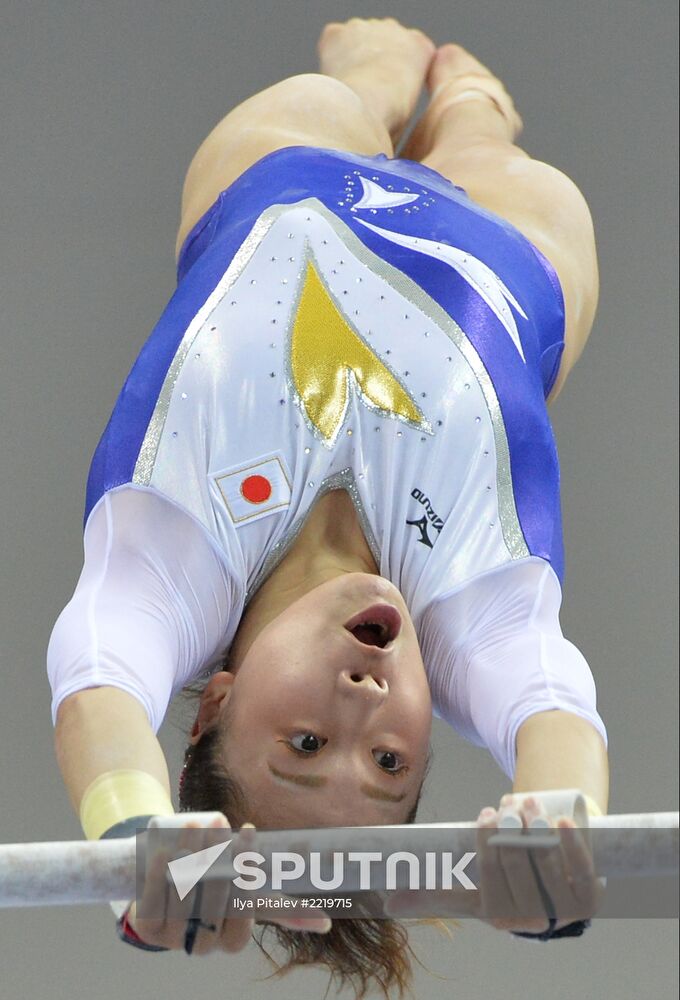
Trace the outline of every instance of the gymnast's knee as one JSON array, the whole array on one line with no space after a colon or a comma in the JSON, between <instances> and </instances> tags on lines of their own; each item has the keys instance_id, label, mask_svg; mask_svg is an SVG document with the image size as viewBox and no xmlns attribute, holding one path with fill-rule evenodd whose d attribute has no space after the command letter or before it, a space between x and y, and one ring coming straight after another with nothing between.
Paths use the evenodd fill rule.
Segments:
<instances>
[{"instance_id":1,"label":"gymnast's knee","mask_svg":"<svg viewBox=\"0 0 680 1000\"><path fill-rule=\"evenodd\" d=\"M346 83L326 75L317 73L302 73L283 79L260 93L266 101L268 115L276 118L278 124L283 127L318 132L328 140L336 136L340 146L350 148L358 144L366 148L356 151L374 153L383 152L392 156L393 150L388 130L382 121Z\"/></svg>"},{"instance_id":2,"label":"gymnast's knee","mask_svg":"<svg viewBox=\"0 0 680 1000\"><path fill-rule=\"evenodd\" d=\"M363 103L357 94L345 83L333 77L319 73L307 72L288 77L274 84L267 89L267 93L296 101L304 98L308 104L322 107L326 105L355 113L361 113L363 109Z\"/></svg>"}]
</instances>

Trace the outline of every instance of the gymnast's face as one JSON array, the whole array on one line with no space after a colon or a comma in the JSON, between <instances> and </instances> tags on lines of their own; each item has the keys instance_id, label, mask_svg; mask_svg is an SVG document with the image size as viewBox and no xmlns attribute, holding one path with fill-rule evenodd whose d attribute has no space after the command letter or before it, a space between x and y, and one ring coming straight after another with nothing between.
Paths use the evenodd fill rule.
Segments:
<instances>
[{"instance_id":1,"label":"gymnast's face","mask_svg":"<svg viewBox=\"0 0 680 1000\"><path fill-rule=\"evenodd\" d=\"M321 584L285 609L259 632L235 671L216 674L210 683L215 685L219 716L231 701L224 749L231 773L242 786L260 826L291 827L403 823L415 803L426 770L432 715L430 691L413 623L399 590L385 578L369 573L347 573Z\"/></svg>"}]
</instances>

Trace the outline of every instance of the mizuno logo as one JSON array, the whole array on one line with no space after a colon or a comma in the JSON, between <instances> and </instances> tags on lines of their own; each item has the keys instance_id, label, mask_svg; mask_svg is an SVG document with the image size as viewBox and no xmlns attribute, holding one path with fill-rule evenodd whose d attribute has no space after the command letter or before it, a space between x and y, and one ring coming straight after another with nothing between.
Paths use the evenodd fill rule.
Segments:
<instances>
[{"instance_id":1,"label":"mizuno logo","mask_svg":"<svg viewBox=\"0 0 680 1000\"><path fill-rule=\"evenodd\" d=\"M433 547L427 531L427 519L425 515L419 520L407 520L406 525L413 525L419 528L421 536L418 540L421 543L431 548Z\"/></svg>"},{"instance_id":2,"label":"mizuno logo","mask_svg":"<svg viewBox=\"0 0 680 1000\"><path fill-rule=\"evenodd\" d=\"M427 528L430 527L439 533L444 523L442 519L438 516L432 507L429 498L422 493L418 488L414 488L411 492L411 497L415 499L424 506L426 511L420 519L407 520L406 524L418 527L420 531L420 535L419 542L431 548L433 547Z\"/></svg>"}]
</instances>

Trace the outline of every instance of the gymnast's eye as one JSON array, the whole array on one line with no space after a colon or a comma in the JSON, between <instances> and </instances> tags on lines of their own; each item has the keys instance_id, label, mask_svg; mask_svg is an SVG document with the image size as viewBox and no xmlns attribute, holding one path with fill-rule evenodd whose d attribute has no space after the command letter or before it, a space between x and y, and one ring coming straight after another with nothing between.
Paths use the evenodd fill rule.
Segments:
<instances>
[{"instance_id":1,"label":"gymnast's eye","mask_svg":"<svg viewBox=\"0 0 680 1000\"><path fill-rule=\"evenodd\" d=\"M318 751L325 744L326 740L322 739L311 733L298 733L293 736L290 741L290 745L296 752L310 754Z\"/></svg>"},{"instance_id":2,"label":"gymnast's eye","mask_svg":"<svg viewBox=\"0 0 680 1000\"><path fill-rule=\"evenodd\" d=\"M400 763L400 758L392 752L388 751L374 751L374 756L376 761L383 770L391 774L396 774L409 769Z\"/></svg>"}]
</instances>

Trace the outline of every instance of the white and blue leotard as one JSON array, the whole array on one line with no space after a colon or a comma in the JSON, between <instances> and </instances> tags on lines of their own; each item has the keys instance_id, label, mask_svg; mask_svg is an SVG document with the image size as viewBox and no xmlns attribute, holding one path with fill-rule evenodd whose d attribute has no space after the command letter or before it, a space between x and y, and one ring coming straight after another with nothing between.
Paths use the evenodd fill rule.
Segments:
<instances>
[{"instance_id":1,"label":"white and blue leotard","mask_svg":"<svg viewBox=\"0 0 680 1000\"><path fill-rule=\"evenodd\" d=\"M264 157L224 191L187 237L178 260L178 286L128 376L92 462L87 490L84 568L75 593L55 626L47 656L54 718L62 698L81 688L112 683L138 696L157 730L170 700L186 683L211 671L232 640L247 602L291 547L316 499L335 488L348 491L380 573L400 588L417 629L437 715L492 754L509 776L514 772L516 732L530 714L551 709L570 710L591 722L606 740L590 668L559 626L563 562L558 459L546 404L564 345L564 302L556 273L544 256L515 227L477 205L460 189L420 163L291 146Z\"/></svg>"}]
</instances>

